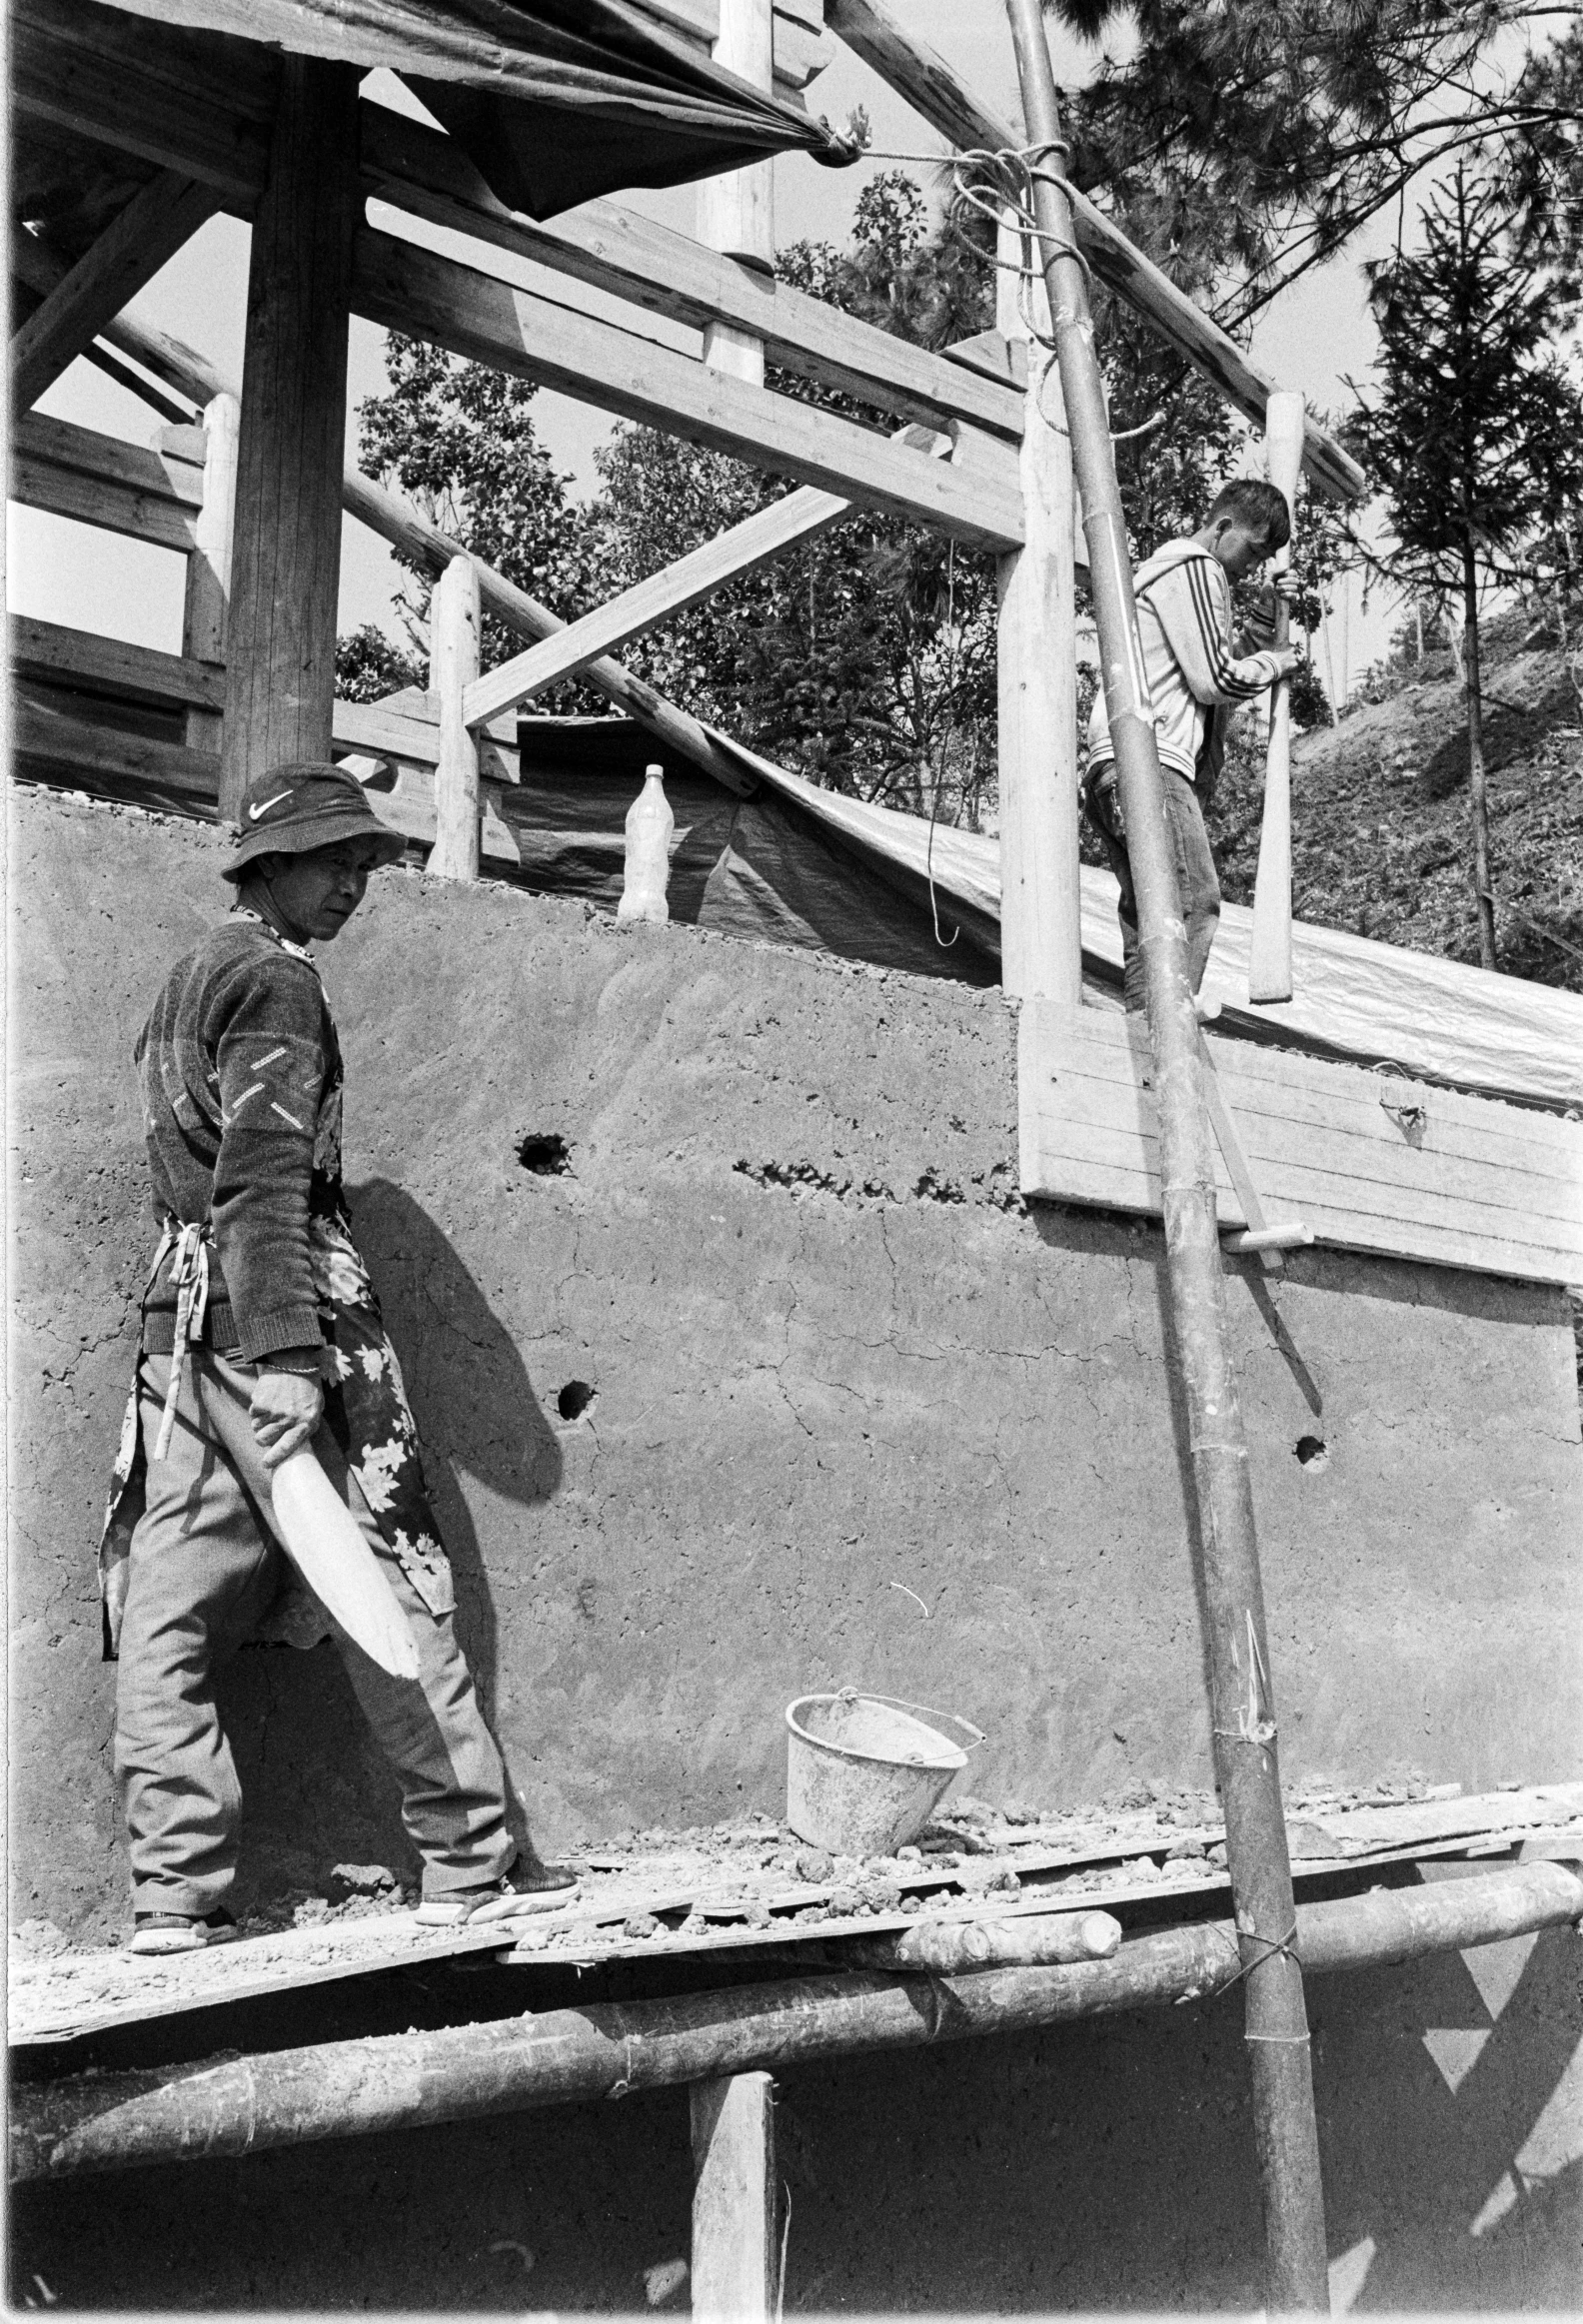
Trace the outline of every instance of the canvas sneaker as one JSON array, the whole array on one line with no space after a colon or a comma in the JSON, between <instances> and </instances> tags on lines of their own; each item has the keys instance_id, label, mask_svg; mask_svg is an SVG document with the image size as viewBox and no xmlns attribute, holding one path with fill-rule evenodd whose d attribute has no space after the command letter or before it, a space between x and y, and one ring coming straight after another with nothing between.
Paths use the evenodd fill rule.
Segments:
<instances>
[{"instance_id":1,"label":"canvas sneaker","mask_svg":"<svg viewBox=\"0 0 1583 2324\"><path fill-rule=\"evenodd\" d=\"M536 1855L527 1854L519 1858L502 1877L485 1885L423 1899L416 1910L418 1923L431 1926L453 1926L480 1921L509 1920L529 1912L552 1909L568 1901L579 1891L578 1872L568 1866L543 1863Z\"/></svg>"},{"instance_id":2,"label":"canvas sneaker","mask_svg":"<svg viewBox=\"0 0 1583 2324\"><path fill-rule=\"evenodd\" d=\"M204 1949L210 1945L235 1940L240 1932L234 1916L222 1906L203 1916L166 1912L135 1913L134 1929L124 1948L138 1954L169 1954Z\"/></svg>"}]
</instances>

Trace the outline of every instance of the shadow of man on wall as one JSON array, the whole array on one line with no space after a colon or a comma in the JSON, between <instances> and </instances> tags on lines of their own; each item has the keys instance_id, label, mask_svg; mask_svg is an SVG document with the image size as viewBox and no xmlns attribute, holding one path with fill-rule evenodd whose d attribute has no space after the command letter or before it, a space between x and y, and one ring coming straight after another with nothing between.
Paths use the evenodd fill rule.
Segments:
<instances>
[{"instance_id":1,"label":"shadow of man on wall","mask_svg":"<svg viewBox=\"0 0 1583 2324\"><path fill-rule=\"evenodd\" d=\"M473 1516L458 1479L463 1471L486 1493L525 1512L550 1500L561 1484L564 1463L558 1438L538 1401L517 1344L444 1232L421 1204L401 1187L381 1177L347 1188L355 1232L379 1295L418 1427L425 1477L457 1583L457 1632L475 1677L486 1716L507 1752L496 1722L499 1674L498 1622ZM508 1784L518 1836L522 1836L517 1790L508 1752Z\"/></svg>"},{"instance_id":2,"label":"shadow of man on wall","mask_svg":"<svg viewBox=\"0 0 1583 2324\"><path fill-rule=\"evenodd\" d=\"M497 1614L472 1511L459 1480L464 1472L488 1495L524 1513L523 1536L531 1535L531 1512L555 1495L564 1473L560 1444L535 1394L518 1346L447 1235L418 1201L391 1181L375 1178L347 1188L354 1227L398 1355L419 1433L425 1478L456 1580L458 1634L506 1762L510 1822L520 1840L526 1829L508 1743L498 1726L499 1643ZM412 1854L399 1831L399 1787L358 1714L336 1653L328 1645L304 1654L290 1649L242 1655L222 1676L222 1713L234 1743L247 1800L244 1879L265 1894L290 1884L314 1885L338 1859L406 1863Z\"/></svg>"}]
</instances>

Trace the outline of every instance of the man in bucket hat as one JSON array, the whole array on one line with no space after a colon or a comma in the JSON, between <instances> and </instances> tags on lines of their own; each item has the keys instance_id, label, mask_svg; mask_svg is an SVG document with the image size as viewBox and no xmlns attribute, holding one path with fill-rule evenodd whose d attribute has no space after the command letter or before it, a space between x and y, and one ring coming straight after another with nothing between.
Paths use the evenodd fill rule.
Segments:
<instances>
[{"instance_id":1,"label":"man in bucket hat","mask_svg":"<svg viewBox=\"0 0 1583 2324\"><path fill-rule=\"evenodd\" d=\"M154 1205L162 1230L144 1298L142 1339L100 1557L107 1657L119 1655L115 1764L129 1832L137 1952L188 1950L235 1932L226 1901L234 1878L242 1797L213 1694L215 1665L260 1630L308 1644L333 1634L360 1705L402 1781L404 1823L423 1860L422 1921L509 1917L526 1893L572 1888L573 1874L520 1849L508 1829L505 1774L453 1628L453 1580L424 1490L412 1414L342 1197L340 1145L342 1065L334 1021L307 943L332 941L362 902L370 870L404 852L351 775L326 762L277 766L248 785L225 877L238 889L234 911L171 970L137 1045ZM421 1666L417 1681L391 1678L333 1623L292 1574L270 1527L270 1472L300 1446L310 1447L355 1516L407 1618Z\"/></svg>"}]
</instances>

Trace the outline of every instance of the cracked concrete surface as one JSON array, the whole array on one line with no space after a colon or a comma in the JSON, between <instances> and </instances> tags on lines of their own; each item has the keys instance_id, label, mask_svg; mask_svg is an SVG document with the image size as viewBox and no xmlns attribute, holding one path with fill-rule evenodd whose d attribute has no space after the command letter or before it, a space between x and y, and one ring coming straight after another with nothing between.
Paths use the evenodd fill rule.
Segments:
<instances>
[{"instance_id":1,"label":"cracked concrete surface","mask_svg":"<svg viewBox=\"0 0 1583 2324\"><path fill-rule=\"evenodd\" d=\"M1021 1201L1015 1190L1014 1026L999 996L671 928L619 931L573 904L379 873L362 916L322 958L348 1056L347 1171L358 1225L404 1366L459 1583L461 1623L536 1832L545 1843L662 1820L680 1825L782 1800L786 1702L845 1681L958 1712L988 1731L971 1787L1060 1803L1114 1796L1137 1778L1208 1779L1197 1609L1153 1228ZM1582 1706L1575 1653L1580 1456L1569 1325L1560 1295L1445 1271L1306 1253L1277 1295L1282 1349L1257 1277L1228 1285L1258 1509L1287 1774L1368 1777L1409 1768L1472 1785L1572 1773ZM108 1766L114 1672L101 1664L92 1560L150 1245L131 1044L164 969L224 907L214 835L194 825L22 790L15 809L14 1141L13 1861L18 1910L74 1929L112 1926L125 1899ZM333 1654L244 1654L224 1682L249 1806L244 1882L263 1890L313 1881L335 1860L405 1862L390 1780L364 1737ZM568 1171L525 1169L524 1139L564 1140ZM557 1397L573 1381L596 1395L566 1422ZM1323 1465L1296 1458L1305 1434L1326 1439Z\"/></svg>"}]
</instances>

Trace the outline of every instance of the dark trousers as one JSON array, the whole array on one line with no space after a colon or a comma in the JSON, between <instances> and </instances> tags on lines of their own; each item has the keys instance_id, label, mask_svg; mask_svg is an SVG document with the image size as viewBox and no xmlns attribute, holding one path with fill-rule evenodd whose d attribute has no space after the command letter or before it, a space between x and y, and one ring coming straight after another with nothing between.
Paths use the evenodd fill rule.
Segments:
<instances>
[{"instance_id":1,"label":"dark trousers","mask_svg":"<svg viewBox=\"0 0 1583 2324\"><path fill-rule=\"evenodd\" d=\"M1175 769L1161 765L1166 827L1175 867L1184 925L1190 983L1193 992L1199 991L1218 923L1221 897L1196 787ZM1097 825L1112 868L1120 884L1118 911L1123 947L1123 987L1127 1011L1141 1011L1144 1006L1144 981L1135 896L1124 840Z\"/></svg>"},{"instance_id":2,"label":"dark trousers","mask_svg":"<svg viewBox=\"0 0 1583 2324\"><path fill-rule=\"evenodd\" d=\"M255 1369L195 1347L182 1384L168 1458L152 1459L172 1358L145 1355L139 1380L148 1501L132 1537L117 1686L116 1771L129 1833L135 1910L206 1914L226 1899L234 1878L242 1804L240 1785L214 1698L214 1668L249 1637L281 1582L283 1553L269 1530L270 1482L248 1413ZM320 1428L312 1449L357 1520L407 1618L421 1661L417 1681L387 1675L326 1617L361 1708L402 1782L404 1823L423 1860L423 1894L436 1897L493 1880L513 1862L517 1848L507 1829L504 1768L449 1616L432 1616L403 1574L328 1429Z\"/></svg>"}]
</instances>

